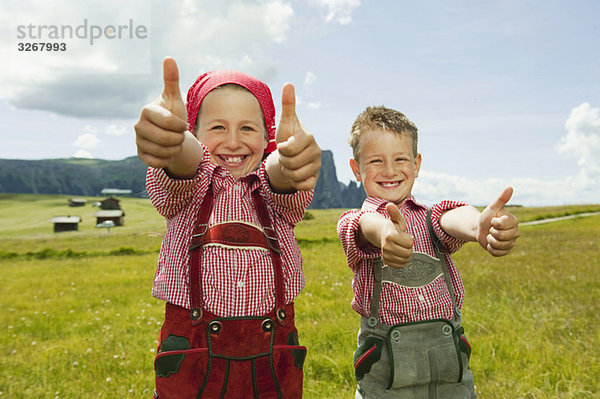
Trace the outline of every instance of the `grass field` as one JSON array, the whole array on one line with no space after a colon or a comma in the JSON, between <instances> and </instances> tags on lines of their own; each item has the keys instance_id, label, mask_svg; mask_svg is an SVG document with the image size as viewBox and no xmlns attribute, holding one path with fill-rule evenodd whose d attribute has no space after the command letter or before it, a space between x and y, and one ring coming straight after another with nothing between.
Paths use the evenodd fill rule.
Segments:
<instances>
[{"instance_id":1,"label":"grass field","mask_svg":"<svg viewBox=\"0 0 600 399\"><path fill-rule=\"evenodd\" d=\"M101 231L95 228L93 197L84 208L67 208L67 196L0 195L0 309L0 398L150 398L153 386L153 362L164 304L149 296L164 224L147 199L123 198L121 202L126 215L125 226ZM465 327L473 348L472 363L479 398L600 398L598 378L600 374L600 215L520 228L523 235L510 257L492 258L471 243L454 256L466 287ZM352 360L359 317L350 308L352 274L347 267L334 227L342 210L310 210L315 219L301 221L295 230L303 253L307 287L295 301L301 342L310 348L305 367L305 398L353 398L354 384ZM600 205L540 208L512 208L513 212L523 221L600 209ZM84 218L77 232L53 234L50 217L71 214Z\"/></svg>"}]
</instances>

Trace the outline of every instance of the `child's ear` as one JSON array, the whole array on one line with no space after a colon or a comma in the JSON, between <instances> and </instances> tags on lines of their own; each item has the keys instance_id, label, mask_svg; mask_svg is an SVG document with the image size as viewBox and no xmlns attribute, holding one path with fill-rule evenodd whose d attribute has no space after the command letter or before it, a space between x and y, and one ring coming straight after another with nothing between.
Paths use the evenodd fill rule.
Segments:
<instances>
[{"instance_id":1,"label":"child's ear","mask_svg":"<svg viewBox=\"0 0 600 399\"><path fill-rule=\"evenodd\" d=\"M355 159L351 158L350 161L350 166L355 176L357 181L360 182L361 180L360 168L359 164Z\"/></svg>"},{"instance_id":2,"label":"child's ear","mask_svg":"<svg viewBox=\"0 0 600 399\"><path fill-rule=\"evenodd\" d=\"M415 158L415 177L418 177L422 160L422 157L420 153L419 152Z\"/></svg>"}]
</instances>

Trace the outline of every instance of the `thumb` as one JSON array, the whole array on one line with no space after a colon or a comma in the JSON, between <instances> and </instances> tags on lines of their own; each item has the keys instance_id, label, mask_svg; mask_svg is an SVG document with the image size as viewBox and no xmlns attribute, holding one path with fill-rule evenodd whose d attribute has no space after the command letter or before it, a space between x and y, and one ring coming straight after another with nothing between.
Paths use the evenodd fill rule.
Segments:
<instances>
[{"instance_id":1,"label":"thumb","mask_svg":"<svg viewBox=\"0 0 600 399\"><path fill-rule=\"evenodd\" d=\"M178 117L186 121L187 119L187 112L184 105L179 86L179 74L177 65L175 61L172 57L166 57L163 62L163 76L164 86L162 94L162 105Z\"/></svg>"},{"instance_id":2,"label":"thumb","mask_svg":"<svg viewBox=\"0 0 600 399\"><path fill-rule=\"evenodd\" d=\"M296 99L294 86L290 83L286 83L283 87L282 92L282 112L279 124L276 133L276 143L278 144L287 141L294 134L297 124L297 118L295 110Z\"/></svg>"},{"instance_id":3,"label":"thumb","mask_svg":"<svg viewBox=\"0 0 600 399\"><path fill-rule=\"evenodd\" d=\"M406 232L407 228L405 220L399 209L396 204L392 203L388 203L385 208L389 215L390 215L390 219L393 223L398 231L402 232Z\"/></svg>"},{"instance_id":4,"label":"thumb","mask_svg":"<svg viewBox=\"0 0 600 399\"><path fill-rule=\"evenodd\" d=\"M477 233L477 240L482 247L487 250L488 248L488 237L492 224L492 219L498 216L500 212L510 199L513 193L513 188L509 186L505 188L498 198L495 200L482 211L479 218Z\"/></svg>"},{"instance_id":5,"label":"thumb","mask_svg":"<svg viewBox=\"0 0 600 399\"><path fill-rule=\"evenodd\" d=\"M492 210L494 214L498 214L496 213L501 210L508 202L512 196L513 192L513 188L509 186L505 188L498 198L494 201L488 206L488 209Z\"/></svg>"}]
</instances>

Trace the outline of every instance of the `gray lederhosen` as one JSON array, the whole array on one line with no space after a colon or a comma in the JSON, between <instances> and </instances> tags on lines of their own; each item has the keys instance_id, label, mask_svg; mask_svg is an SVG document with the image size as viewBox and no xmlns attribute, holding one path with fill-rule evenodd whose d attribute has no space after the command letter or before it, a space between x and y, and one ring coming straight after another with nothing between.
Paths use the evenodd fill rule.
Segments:
<instances>
[{"instance_id":1,"label":"gray lederhosen","mask_svg":"<svg viewBox=\"0 0 600 399\"><path fill-rule=\"evenodd\" d=\"M435 235L431 223L431 210L428 211L427 222L437 259L422 253L413 253L409 262L404 269L396 269L382 265L381 258L376 259L374 266L374 287L372 296L370 318L362 317L358 340L359 346L354 355L355 370L358 383L356 398L368 399L373 398L438 398L443 399L466 398L477 398L474 389L473 376L468 364L470 348L461 326L461 313L458 307L441 244ZM382 281L389 282L409 287L419 287L429 283L443 274L454 306L454 315L452 320L438 319L389 326L378 322L379 309Z\"/></svg>"}]
</instances>

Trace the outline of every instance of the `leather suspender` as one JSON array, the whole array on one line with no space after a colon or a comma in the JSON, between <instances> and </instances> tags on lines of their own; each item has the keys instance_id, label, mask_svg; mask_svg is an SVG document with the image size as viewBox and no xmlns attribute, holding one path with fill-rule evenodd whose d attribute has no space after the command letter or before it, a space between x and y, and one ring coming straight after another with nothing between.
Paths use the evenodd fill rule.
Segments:
<instances>
[{"instance_id":1,"label":"leather suspender","mask_svg":"<svg viewBox=\"0 0 600 399\"><path fill-rule=\"evenodd\" d=\"M432 210L428 208L427 219L427 223L429 234L434 245L434 250L437 256L442 262L442 267L444 274L445 281L450 294L453 306L454 312L453 316L456 321L459 321L461 317L461 312L458 307L453 285L451 279L448 266L445 255L443 251L443 246L436 235L433 229L431 218Z\"/></svg>"},{"instance_id":2,"label":"leather suspender","mask_svg":"<svg viewBox=\"0 0 600 399\"><path fill-rule=\"evenodd\" d=\"M208 189L200 208L196 221L196 225L193 230L192 237L192 243L189 250L190 254L189 271L190 299L191 305L191 311L190 315L193 324L199 324L203 314L204 305L201 281L201 268L200 266L202 254L204 247L203 242L198 245L194 244L195 239L202 239L208 230L208 222L213 206L213 200L212 185Z\"/></svg>"}]
</instances>

